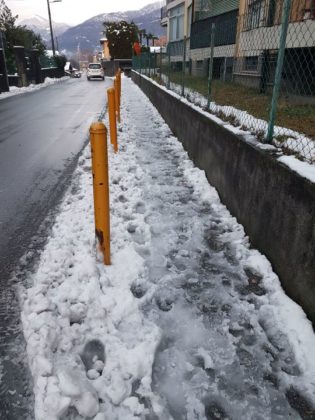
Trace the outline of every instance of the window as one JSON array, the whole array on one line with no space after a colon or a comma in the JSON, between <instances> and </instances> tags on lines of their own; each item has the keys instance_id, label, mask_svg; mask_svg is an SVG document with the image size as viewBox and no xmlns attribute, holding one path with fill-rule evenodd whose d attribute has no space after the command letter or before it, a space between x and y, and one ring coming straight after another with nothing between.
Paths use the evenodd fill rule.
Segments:
<instances>
[{"instance_id":1,"label":"window","mask_svg":"<svg viewBox=\"0 0 315 420\"><path fill-rule=\"evenodd\" d=\"M170 41L174 41L178 40L183 39L184 33L184 5L180 5L180 6L170 9L169 14L169 24L170 28L169 37Z\"/></svg>"},{"instance_id":2,"label":"window","mask_svg":"<svg viewBox=\"0 0 315 420\"><path fill-rule=\"evenodd\" d=\"M192 5L190 5L187 10L187 36L190 37L191 30L192 16Z\"/></svg>"},{"instance_id":3,"label":"window","mask_svg":"<svg viewBox=\"0 0 315 420\"><path fill-rule=\"evenodd\" d=\"M88 65L89 69L101 69L101 64L93 63Z\"/></svg>"},{"instance_id":4,"label":"window","mask_svg":"<svg viewBox=\"0 0 315 420\"><path fill-rule=\"evenodd\" d=\"M275 22L276 6L276 0L270 0L269 3L268 11L267 22L267 26L273 26Z\"/></svg>"},{"instance_id":5,"label":"window","mask_svg":"<svg viewBox=\"0 0 315 420\"><path fill-rule=\"evenodd\" d=\"M244 67L246 71L253 71L251 72L257 71L258 67L258 56L248 56L250 57L245 57Z\"/></svg>"},{"instance_id":6,"label":"window","mask_svg":"<svg viewBox=\"0 0 315 420\"><path fill-rule=\"evenodd\" d=\"M196 21L199 20L204 19L211 16L212 6L212 1L210 0L195 0L194 12L195 12L194 20Z\"/></svg>"},{"instance_id":7,"label":"window","mask_svg":"<svg viewBox=\"0 0 315 420\"><path fill-rule=\"evenodd\" d=\"M307 2L305 2L304 17L303 15L304 20L311 19L315 19L315 0L310 0Z\"/></svg>"},{"instance_id":8,"label":"window","mask_svg":"<svg viewBox=\"0 0 315 420\"><path fill-rule=\"evenodd\" d=\"M265 0L248 0L247 5L247 14L245 24L247 30L258 28L261 24L263 20L264 14L264 6Z\"/></svg>"}]
</instances>

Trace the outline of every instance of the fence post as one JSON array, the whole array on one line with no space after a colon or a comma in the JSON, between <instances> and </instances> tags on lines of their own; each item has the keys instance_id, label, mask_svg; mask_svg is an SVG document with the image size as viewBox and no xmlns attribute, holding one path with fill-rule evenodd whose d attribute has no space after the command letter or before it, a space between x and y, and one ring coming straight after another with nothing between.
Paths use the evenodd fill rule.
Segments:
<instances>
[{"instance_id":1,"label":"fence post","mask_svg":"<svg viewBox=\"0 0 315 420\"><path fill-rule=\"evenodd\" d=\"M183 54L182 71L182 87L181 96L184 96L185 86L185 77L186 59L186 36L184 36L183 45Z\"/></svg>"},{"instance_id":2,"label":"fence post","mask_svg":"<svg viewBox=\"0 0 315 420\"><path fill-rule=\"evenodd\" d=\"M160 75L159 73L160 79L160 83L162 80L162 73L163 75L162 68L162 63L163 59L162 50L162 45L160 48Z\"/></svg>"},{"instance_id":3,"label":"fence post","mask_svg":"<svg viewBox=\"0 0 315 420\"><path fill-rule=\"evenodd\" d=\"M150 49L148 54L149 56L149 77L151 77L151 54Z\"/></svg>"},{"instance_id":4,"label":"fence post","mask_svg":"<svg viewBox=\"0 0 315 420\"><path fill-rule=\"evenodd\" d=\"M171 56L170 47L168 44L168 74L167 78L168 76L167 83L167 89L170 89L170 81L171 65Z\"/></svg>"},{"instance_id":5,"label":"fence post","mask_svg":"<svg viewBox=\"0 0 315 420\"><path fill-rule=\"evenodd\" d=\"M211 97L212 91L212 87L213 67L214 48L215 28L215 23L212 23L211 30L210 50L209 68L208 81L208 94L207 105L207 109L210 109Z\"/></svg>"},{"instance_id":6,"label":"fence post","mask_svg":"<svg viewBox=\"0 0 315 420\"><path fill-rule=\"evenodd\" d=\"M142 52L140 52L139 61L139 72L141 76L142 73Z\"/></svg>"},{"instance_id":7,"label":"fence post","mask_svg":"<svg viewBox=\"0 0 315 420\"><path fill-rule=\"evenodd\" d=\"M155 78L156 74L156 52L154 49L153 57L154 55L153 66L154 64L153 71L153 75Z\"/></svg>"},{"instance_id":8,"label":"fence post","mask_svg":"<svg viewBox=\"0 0 315 420\"><path fill-rule=\"evenodd\" d=\"M109 118L110 128L110 134L111 144L113 145L115 153L117 153L118 149L117 136L117 130L116 115L115 94L115 89L110 87L107 91L108 99Z\"/></svg>"},{"instance_id":9,"label":"fence post","mask_svg":"<svg viewBox=\"0 0 315 420\"><path fill-rule=\"evenodd\" d=\"M95 232L104 256L104 265L110 265L110 218L109 195L108 159L107 146L107 130L104 124L100 122L96 122L91 125L90 130L90 136L92 159L93 183L94 200L95 220Z\"/></svg>"},{"instance_id":10,"label":"fence post","mask_svg":"<svg viewBox=\"0 0 315 420\"><path fill-rule=\"evenodd\" d=\"M289 23L290 13L291 8L292 0L285 0L284 4L284 8L282 16L282 21L280 41L277 63L273 92L271 104L271 108L269 118L268 130L266 140L267 142L271 143L273 138L275 121L280 90L282 73L285 51L286 41Z\"/></svg>"},{"instance_id":11,"label":"fence post","mask_svg":"<svg viewBox=\"0 0 315 420\"><path fill-rule=\"evenodd\" d=\"M225 57L224 60L224 65L223 78L224 83L226 80L227 62L227 57Z\"/></svg>"}]
</instances>

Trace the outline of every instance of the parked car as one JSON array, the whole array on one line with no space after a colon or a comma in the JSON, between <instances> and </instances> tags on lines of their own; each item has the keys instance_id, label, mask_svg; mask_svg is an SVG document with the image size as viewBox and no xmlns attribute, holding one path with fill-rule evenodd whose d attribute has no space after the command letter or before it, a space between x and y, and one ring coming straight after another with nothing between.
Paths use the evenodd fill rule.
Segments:
<instances>
[{"instance_id":1,"label":"parked car","mask_svg":"<svg viewBox=\"0 0 315 420\"><path fill-rule=\"evenodd\" d=\"M101 64L99 63L91 63L88 65L87 74L87 80L89 80L89 81L93 78L101 78L103 81L105 78L104 71Z\"/></svg>"},{"instance_id":2,"label":"parked car","mask_svg":"<svg viewBox=\"0 0 315 420\"><path fill-rule=\"evenodd\" d=\"M81 78L81 72L77 70L76 69L73 73L72 77L75 78Z\"/></svg>"}]
</instances>

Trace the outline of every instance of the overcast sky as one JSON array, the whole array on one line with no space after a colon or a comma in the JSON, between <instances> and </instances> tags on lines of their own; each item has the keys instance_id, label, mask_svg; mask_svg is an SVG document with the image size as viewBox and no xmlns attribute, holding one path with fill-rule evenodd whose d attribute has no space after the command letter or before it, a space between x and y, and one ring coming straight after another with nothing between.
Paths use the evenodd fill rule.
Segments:
<instances>
[{"instance_id":1,"label":"overcast sky","mask_svg":"<svg viewBox=\"0 0 315 420\"><path fill-rule=\"evenodd\" d=\"M53 21L67 23L73 25L81 23L89 18L102 13L131 10L135 10L154 2L154 0L80 0L63 0L59 3L53 3L50 5L52 18ZM5 0L6 4L11 10L14 15L19 14L19 20L36 15L39 15L46 18L48 17L47 6L47 0Z\"/></svg>"}]
</instances>

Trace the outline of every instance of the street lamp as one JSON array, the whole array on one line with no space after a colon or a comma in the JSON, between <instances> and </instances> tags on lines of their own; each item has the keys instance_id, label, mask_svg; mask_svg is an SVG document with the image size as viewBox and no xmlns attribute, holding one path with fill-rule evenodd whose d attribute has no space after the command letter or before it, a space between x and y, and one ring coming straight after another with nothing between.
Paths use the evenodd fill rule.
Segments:
<instances>
[{"instance_id":1,"label":"street lamp","mask_svg":"<svg viewBox=\"0 0 315 420\"><path fill-rule=\"evenodd\" d=\"M50 3L60 2L63 0L47 0L48 13L49 19L50 31L51 37L52 49L53 53L53 57L55 57L55 48L53 32L51 16L50 5Z\"/></svg>"}]
</instances>

